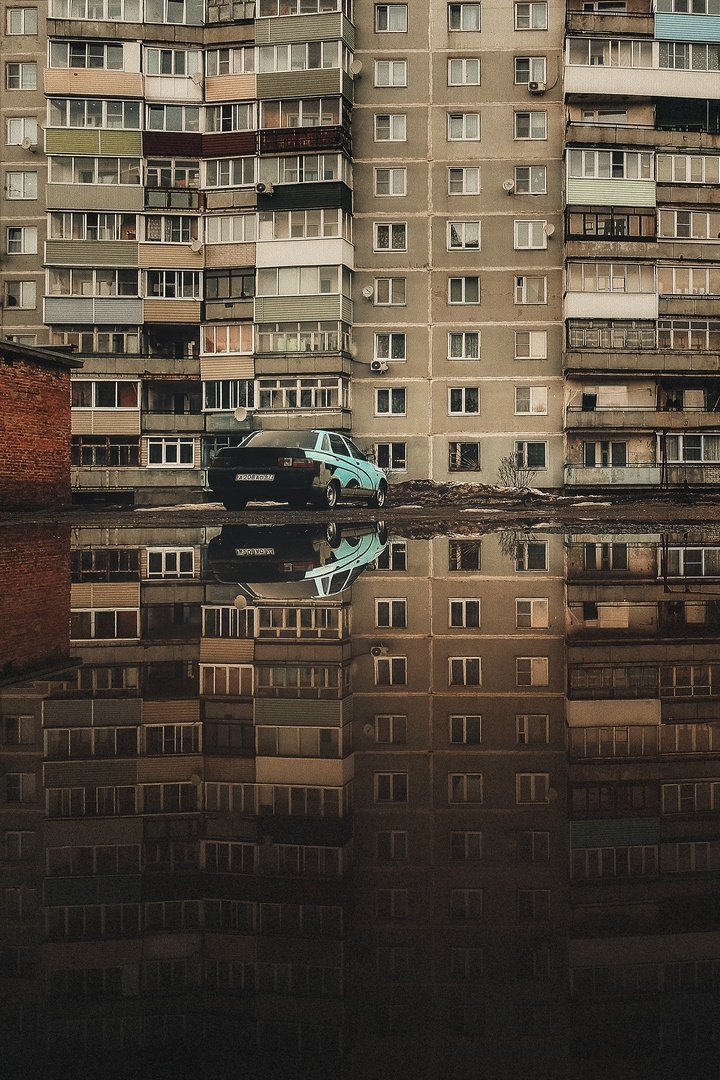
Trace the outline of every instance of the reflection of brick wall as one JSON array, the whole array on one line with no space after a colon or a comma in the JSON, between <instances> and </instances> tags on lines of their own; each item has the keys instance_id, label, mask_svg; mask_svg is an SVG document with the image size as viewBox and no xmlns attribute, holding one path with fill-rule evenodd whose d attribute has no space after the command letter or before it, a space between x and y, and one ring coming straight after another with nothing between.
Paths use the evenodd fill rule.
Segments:
<instances>
[{"instance_id":1,"label":"reflection of brick wall","mask_svg":"<svg viewBox=\"0 0 720 1080\"><path fill-rule=\"evenodd\" d=\"M7 678L13 675L66 662L69 656L70 567L69 544L69 527L22 526L4 530L0 538L0 581L5 586L0 591L0 678Z\"/></svg>"},{"instance_id":2,"label":"reflection of brick wall","mask_svg":"<svg viewBox=\"0 0 720 1080\"><path fill-rule=\"evenodd\" d=\"M35 363L16 358L9 362L0 355L0 442L2 449L0 456L0 507L52 505L70 501L70 371L64 368Z\"/></svg>"}]
</instances>

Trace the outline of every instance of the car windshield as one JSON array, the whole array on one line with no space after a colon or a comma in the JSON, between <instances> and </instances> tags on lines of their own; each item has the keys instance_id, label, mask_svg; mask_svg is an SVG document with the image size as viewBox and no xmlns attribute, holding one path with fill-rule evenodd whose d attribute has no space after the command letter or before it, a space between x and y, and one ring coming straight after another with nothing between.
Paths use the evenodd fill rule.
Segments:
<instances>
[{"instance_id":1,"label":"car windshield","mask_svg":"<svg viewBox=\"0 0 720 1080\"><path fill-rule=\"evenodd\" d=\"M313 431L303 431L290 433L286 431L260 431L250 435L243 445L245 447L252 446L287 447L291 446L306 449L314 449L317 442L317 433Z\"/></svg>"}]
</instances>

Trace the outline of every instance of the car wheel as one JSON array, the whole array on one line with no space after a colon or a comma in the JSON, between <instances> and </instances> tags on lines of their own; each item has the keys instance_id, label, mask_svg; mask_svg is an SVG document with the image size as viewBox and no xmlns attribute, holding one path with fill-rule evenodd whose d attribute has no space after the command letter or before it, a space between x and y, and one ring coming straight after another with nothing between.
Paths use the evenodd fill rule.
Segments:
<instances>
[{"instance_id":1,"label":"car wheel","mask_svg":"<svg viewBox=\"0 0 720 1080\"><path fill-rule=\"evenodd\" d=\"M383 481L381 481L370 501L371 505L376 508L382 508L385 506L387 495L387 484Z\"/></svg>"},{"instance_id":2,"label":"car wheel","mask_svg":"<svg viewBox=\"0 0 720 1080\"><path fill-rule=\"evenodd\" d=\"M386 545L388 538L388 532L386 524L384 521L378 521L376 527L376 535L378 540L382 545Z\"/></svg>"},{"instance_id":3,"label":"car wheel","mask_svg":"<svg viewBox=\"0 0 720 1080\"><path fill-rule=\"evenodd\" d=\"M287 499L289 508L293 510L301 510L305 508L307 504L306 498L302 497L295 496Z\"/></svg>"},{"instance_id":4,"label":"car wheel","mask_svg":"<svg viewBox=\"0 0 720 1080\"><path fill-rule=\"evenodd\" d=\"M223 504L226 510L241 510L245 508L247 504L247 499L231 496L230 496L223 499Z\"/></svg>"},{"instance_id":5,"label":"car wheel","mask_svg":"<svg viewBox=\"0 0 720 1080\"><path fill-rule=\"evenodd\" d=\"M340 491L337 481L332 480L325 487L323 494L323 503L326 508L331 509L336 507L339 499Z\"/></svg>"},{"instance_id":6,"label":"car wheel","mask_svg":"<svg viewBox=\"0 0 720 1080\"><path fill-rule=\"evenodd\" d=\"M326 538L328 543L331 548L336 548L339 546L341 539L341 532L338 524L333 522L328 525L326 531Z\"/></svg>"}]
</instances>

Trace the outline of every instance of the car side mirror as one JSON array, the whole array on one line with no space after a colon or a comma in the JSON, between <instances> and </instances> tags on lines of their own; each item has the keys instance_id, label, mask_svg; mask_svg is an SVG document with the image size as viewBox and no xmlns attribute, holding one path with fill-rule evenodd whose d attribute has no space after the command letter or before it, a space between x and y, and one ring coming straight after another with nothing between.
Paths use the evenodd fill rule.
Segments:
<instances>
[{"instance_id":1,"label":"car side mirror","mask_svg":"<svg viewBox=\"0 0 720 1080\"><path fill-rule=\"evenodd\" d=\"M375 454L374 449L375 448L371 447L363 450L366 461L373 463L375 462Z\"/></svg>"}]
</instances>

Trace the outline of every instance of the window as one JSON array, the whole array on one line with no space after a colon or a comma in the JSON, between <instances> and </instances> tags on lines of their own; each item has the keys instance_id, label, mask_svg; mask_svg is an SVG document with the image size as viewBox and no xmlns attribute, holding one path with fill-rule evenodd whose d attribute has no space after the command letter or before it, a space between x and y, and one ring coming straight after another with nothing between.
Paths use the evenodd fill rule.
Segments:
<instances>
[{"instance_id":1,"label":"window","mask_svg":"<svg viewBox=\"0 0 720 1080\"><path fill-rule=\"evenodd\" d=\"M518 773L516 777L516 801L517 805L530 804L545 804L549 802L549 773Z\"/></svg>"},{"instance_id":2,"label":"window","mask_svg":"<svg viewBox=\"0 0 720 1080\"><path fill-rule=\"evenodd\" d=\"M257 115L251 102L224 105L208 106L205 111L205 130L209 132L237 132L254 130ZM306 109L313 113L314 127L320 122L320 116L315 112L318 102L276 102L263 104L263 115L264 127L295 127L310 122L310 118L304 115ZM183 112L182 106L149 106L149 120L153 121L148 126L163 130L199 130L186 124L195 124L194 113L198 111L196 107L192 107L192 112Z\"/></svg>"},{"instance_id":3,"label":"window","mask_svg":"<svg viewBox=\"0 0 720 1080\"><path fill-rule=\"evenodd\" d=\"M37 64L33 62L19 63L13 62L6 63L6 88L9 90L33 90L37 89Z\"/></svg>"},{"instance_id":4,"label":"window","mask_svg":"<svg viewBox=\"0 0 720 1080\"><path fill-rule=\"evenodd\" d=\"M407 568L407 545L405 541L390 541L385 548L378 556L375 562L374 569L382 571L387 570L397 572L404 572Z\"/></svg>"},{"instance_id":5,"label":"window","mask_svg":"<svg viewBox=\"0 0 720 1080\"><path fill-rule=\"evenodd\" d=\"M205 299L209 301L218 300L235 300L252 299L255 293L255 277L252 270L241 268L233 268L214 271L205 271ZM270 270L267 277L271 281L274 271ZM315 272L315 276L317 281L317 268L313 268Z\"/></svg>"},{"instance_id":6,"label":"window","mask_svg":"<svg viewBox=\"0 0 720 1080\"><path fill-rule=\"evenodd\" d=\"M78 184L135 185L140 184L140 161L136 158L49 156L50 183Z\"/></svg>"},{"instance_id":7,"label":"window","mask_svg":"<svg viewBox=\"0 0 720 1080\"><path fill-rule=\"evenodd\" d=\"M449 304L478 304L480 301L480 288L479 277L475 276L469 276L465 277L450 278L448 282L448 300Z\"/></svg>"},{"instance_id":8,"label":"window","mask_svg":"<svg viewBox=\"0 0 720 1080\"><path fill-rule=\"evenodd\" d=\"M515 387L515 415L530 414L547 414L547 387L541 386L533 386L529 387Z\"/></svg>"},{"instance_id":9,"label":"window","mask_svg":"<svg viewBox=\"0 0 720 1080\"><path fill-rule=\"evenodd\" d=\"M4 833L4 851L5 857L9 862L25 861L33 858L35 854L36 840L36 833L29 831L9 831Z\"/></svg>"},{"instance_id":10,"label":"window","mask_svg":"<svg viewBox=\"0 0 720 1080\"><path fill-rule=\"evenodd\" d=\"M514 353L515 359L547 359L547 331L534 331L522 330L514 332Z\"/></svg>"},{"instance_id":11,"label":"window","mask_svg":"<svg viewBox=\"0 0 720 1080\"><path fill-rule=\"evenodd\" d=\"M464 656L462 657L450 657L448 662L449 664L449 685L463 685L480 686L482 681L481 674L481 657L472 657Z\"/></svg>"},{"instance_id":12,"label":"window","mask_svg":"<svg viewBox=\"0 0 720 1080\"><path fill-rule=\"evenodd\" d=\"M514 220L514 246L516 250L537 249L547 249L547 222L543 220Z\"/></svg>"},{"instance_id":13,"label":"window","mask_svg":"<svg viewBox=\"0 0 720 1080\"><path fill-rule=\"evenodd\" d=\"M163 243L189 243L198 238L198 218L178 215L146 215L145 220L145 238L146 242Z\"/></svg>"},{"instance_id":14,"label":"window","mask_svg":"<svg viewBox=\"0 0 720 1080\"><path fill-rule=\"evenodd\" d=\"M25 139L29 140L31 144L36 145L38 140L38 123L36 117L24 117L20 118L11 118L6 121L6 141L7 145L21 145Z\"/></svg>"},{"instance_id":15,"label":"window","mask_svg":"<svg viewBox=\"0 0 720 1080\"><path fill-rule=\"evenodd\" d=\"M469 832L452 832L450 837L451 843L451 861L479 861L482 856L482 832L471 831Z\"/></svg>"},{"instance_id":16,"label":"window","mask_svg":"<svg viewBox=\"0 0 720 1080\"><path fill-rule=\"evenodd\" d=\"M449 720L449 740L451 744L476 745L481 744L482 730L482 717L478 715L450 715Z\"/></svg>"},{"instance_id":17,"label":"window","mask_svg":"<svg viewBox=\"0 0 720 1080\"><path fill-rule=\"evenodd\" d=\"M547 278L544 276L520 276L515 278L515 303L519 305L538 305L547 303Z\"/></svg>"},{"instance_id":18,"label":"window","mask_svg":"<svg viewBox=\"0 0 720 1080\"><path fill-rule=\"evenodd\" d=\"M476 773L450 773L448 777L448 800L450 804L474 802L483 803L483 781L482 774Z\"/></svg>"},{"instance_id":19,"label":"window","mask_svg":"<svg viewBox=\"0 0 720 1080\"><path fill-rule=\"evenodd\" d=\"M516 57L514 64L514 78L515 84L528 84L532 82L546 83L546 57L534 56L532 57Z\"/></svg>"},{"instance_id":20,"label":"window","mask_svg":"<svg viewBox=\"0 0 720 1080\"><path fill-rule=\"evenodd\" d=\"M480 85L480 58L451 58L448 62L448 86L471 85Z\"/></svg>"},{"instance_id":21,"label":"window","mask_svg":"<svg viewBox=\"0 0 720 1080\"><path fill-rule=\"evenodd\" d=\"M153 23L184 25L201 25L203 20L203 5L196 0L147 0L145 21Z\"/></svg>"},{"instance_id":22,"label":"window","mask_svg":"<svg viewBox=\"0 0 720 1080\"><path fill-rule=\"evenodd\" d=\"M334 294L341 291L348 295L349 285L349 272L344 268L341 276L338 272L339 266L302 266L262 267L258 269L257 282L257 295L262 296L290 296L328 294ZM207 275L208 280L212 275Z\"/></svg>"},{"instance_id":23,"label":"window","mask_svg":"<svg viewBox=\"0 0 720 1080\"><path fill-rule=\"evenodd\" d=\"M516 30L548 30L548 3L543 0L543 2L515 3L514 9Z\"/></svg>"},{"instance_id":24,"label":"window","mask_svg":"<svg viewBox=\"0 0 720 1080\"><path fill-rule=\"evenodd\" d=\"M518 893L518 919L547 919L549 916L550 890L540 889L520 889Z\"/></svg>"},{"instance_id":25,"label":"window","mask_svg":"<svg viewBox=\"0 0 720 1080\"><path fill-rule=\"evenodd\" d=\"M36 171L7 171L5 175L5 184L6 196L8 200L32 200L37 199L38 188Z\"/></svg>"},{"instance_id":26,"label":"window","mask_svg":"<svg viewBox=\"0 0 720 1080\"><path fill-rule=\"evenodd\" d=\"M190 438L148 438L147 442L148 458L148 467L154 467L192 468L194 463L194 440Z\"/></svg>"},{"instance_id":27,"label":"window","mask_svg":"<svg viewBox=\"0 0 720 1080\"><path fill-rule=\"evenodd\" d=\"M463 249L480 250L480 221L449 221L447 228L447 250L459 250Z\"/></svg>"},{"instance_id":28,"label":"window","mask_svg":"<svg viewBox=\"0 0 720 1080\"><path fill-rule=\"evenodd\" d=\"M568 153L568 176L572 178L653 179L653 155L648 153L621 151L571 150Z\"/></svg>"},{"instance_id":29,"label":"window","mask_svg":"<svg viewBox=\"0 0 720 1080\"><path fill-rule=\"evenodd\" d=\"M406 919L408 916L408 889L379 889L376 894L377 900L377 918L385 918Z\"/></svg>"},{"instance_id":30,"label":"window","mask_svg":"<svg viewBox=\"0 0 720 1080\"><path fill-rule=\"evenodd\" d=\"M374 120L374 137L376 142L384 141L401 142L406 141L406 114L376 114Z\"/></svg>"},{"instance_id":31,"label":"window","mask_svg":"<svg viewBox=\"0 0 720 1080\"><path fill-rule=\"evenodd\" d=\"M517 856L519 862L549 862L550 848L550 838L548 832L527 831L518 833L517 848Z\"/></svg>"},{"instance_id":32,"label":"window","mask_svg":"<svg viewBox=\"0 0 720 1080\"><path fill-rule=\"evenodd\" d=\"M407 468L407 455L405 442L381 442L375 444L375 458L377 466L381 469L391 472L405 472Z\"/></svg>"},{"instance_id":33,"label":"window","mask_svg":"<svg viewBox=\"0 0 720 1080\"><path fill-rule=\"evenodd\" d=\"M450 472L472 472L479 471L481 467L481 451L479 442L464 442L450 441L449 445L449 461L448 468Z\"/></svg>"},{"instance_id":34,"label":"window","mask_svg":"<svg viewBox=\"0 0 720 1080\"><path fill-rule=\"evenodd\" d=\"M138 439L117 437L93 436L73 436L71 451L72 464L90 467L136 467L140 464Z\"/></svg>"},{"instance_id":35,"label":"window","mask_svg":"<svg viewBox=\"0 0 720 1080\"><path fill-rule=\"evenodd\" d=\"M200 54L198 50L192 49L146 48L145 53L145 72L149 75L166 75L178 77L189 77L201 71ZM242 54L243 50L237 50Z\"/></svg>"},{"instance_id":36,"label":"window","mask_svg":"<svg viewBox=\"0 0 720 1080\"><path fill-rule=\"evenodd\" d=\"M102 128L139 130L141 126L140 102L130 100L66 98L50 98L48 109L48 126L64 128ZM195 106L195 113L199 111Z\"/></svg>"},{"instance_id":37,"label":"window","mask_svg":"<svg viewBox=\"0 0 720 1080\"><path fill-rule=\"evenodd\" d=\"M390 361L404 361L407 359L406 350L406 334L403 332L390 332L386 333L376 333L374 336L374 359Z\"/></svg>"},{"instance_id":38,"label":"window","mask_svg":"<svg viewBox=\"0 0 720 1080\"><path fill-rule=\"evenodd\" d=\"M26 35L24 36L36 35L38 31L38 10L34 7L22 7L18 8L8 8L6 14L6 32L8 36L15 35Z\"/></svg>"},{"instance_id":39,"label":"window","mask_svg":"<svg viewBox=\"0 0 720 1080\"><path fill-rule=\"evenodd\" d=\"M547 111L522 111L514 113L514 138L518 140L543 140L547 138Z\"/></svg>"},{"instance_id":40,"label":"window","mask_svg":"<svg viewBox=\"0 0 720 1080\"><path fill-rule=\"evenodd\" d=\"M390 3L392 4L375 4L375 32L407 32L408 26L408 4Z\"/></svg>"},{"instance_id":41,"label":"window","mask_svg":"<svg viewBox=\"0 0 720 1080\"><path fill-rule=\"evenodd\" d=\"M49 67L54 68L64 68L83 69L88 68L123 71L123 45L112 43L73 41L52 41L50 47L50 60Z\"/></svg>"},{"instance_id":42,"label":"window","mask_svg":"<svg viewBox=\"0 0 720 1080\"><path fill-rule=\"evenodd\" d=\"M36 309L36 282L29 280L13 280L5 282L5 303L8 308L13 307L23 309Z\"/></svg>"},{"instance_id":43,"label":"window","mask_svg":"<svg viewBox=\"0 0 720 1080\"><path fill-rule=\"evenodd\" d=\"M37 254L37 227L31 226L25 226L23 227L8 227L6 231L6 249L8 254Z\"/></svg>"},{"instance_id":44,"label":"window","mask_svg":"<svg viewBox=\"0 0 720 1080\"><path fill-rule=\"evenodd\" d=\"M481 603L479 599L459 599L449 599L449 609L448 626L452 628L459 627L465 628L470 627L477 628L481 627Z\"/></svg>"},{"instance_id":45,"label":"window","mask_svg":"<svg viewBox=\"0 0 720 1080\"><path fill-rule=\"evenodd\" d=\"M379 715L375 717L375 734L377 743L386 744L394 744L401 745L406 743L407 739L407 717L403 715Z\"/></svg>"},{"instance_id":46,"label":"window","mask_svg":"<svg viewBox=\"0 0 720 1080\"><path fill-rule=\"evenodd\" d=\"M451 195L473 195L480 193L480 169L477 167L450 167L448 170L448 193Z\"/></svg>"},{"instance_id":47,"label":"window","mask_svg":"<svg viewBox=\"0 0 720 1080\"><path fill-rule=\"evenodd\" d=\"M236 187L249 186L255 184L255 159L250 157L241 157L239 158L217 159L210 159L206 161L205 166L206 185L211 188L220 187ZM208 232L213 226L216 219L212 218L207 220ZM250 220L255 220L254 214Z\"/></svg>"},{"instance_id":48,"label":"window","mask_svg":"<svg viewBox=\"0 0 720 1080\"><path fill-rule=\"evenodd\" d=\"M375 60L375 86L380 87L405 87L407 84L407 62L404 60Z\"/></svg>"},{"instance_id":49,"label":"window","mask_svg":"<svg viewBox=\"0 0 720 1080\"><path fill-rule=\"evenodd\" d=\"M31 803L35 801L36 793L36 777L34 773L7 773L5 777L5 798L8 803Z\"/></svg>"},{"instance_id":50,"label":"window","mask_svg":"<svg viewBox=\"0 0 720 1080\"><path fill-rule=\"evenodd\" d=\"M170 578L187 577L193 577L194 571L194 551L191 547L186 549L148 549L147 556L147 574L149 578L156 577Z\"/></svg>"},{"instance_id":51,"label":"window","mask_svg":"<svg viewBox=\"0 0 720 1080\"><path fill-rule=\"evenodd\" d=\"M2 735L4 745L20 746L33 744L35 740L35 718L31 715L21 715L17 716L5 716L4 721Z\"/></svg>"},{"instance_id":52,"label":"window","mask_svg":"<svg viewBox=\"0 0 720 1080\"><path fill-rule=\"evenodd\" d=\"M139 392L140 384L136 381L119 381L111 380L93 381L82 379L73 379L72 384L72 407L76 409L88 408L97 409L105 408L116 409L139 409Z\"/></svg>"},{"instance_id":53,"label":"window","mask_svg":"<svg viewBox=\"0 0 720 1080\"><path fill-rule=\"evenodd\" d=\"M518 657L516 661L516 686L547 686L549 681L548 670L548 657Z\"/></svg>"},{"instance_id":54,"label":"window","mask_svg":"<svg viewBox=\"0 0 720 1080\"><path fill-rule=\"evenodd\" d=\"M449 113L447 119L447 137L449 141L480 141L480 113Z\"/></svg>"},{"instance_id":55,"label":"window","mask_svg":"<svg viewBox=\"0 0 720 1080\"><path fill-rule=\"evenodd\" d=\"M382 686L399 685L403 686L407 684L407 657L374 657L375 677L375 685Z\"/></svg>"},{"instance_id":56,"label":"window","mask_svg":"<svg viewBox=\"0 0 720 1080\"><path fill-rule=\"evenodd\" d=\"M228 411L240 408L253 408L255 404L254 397L254 384L252 380L212 380L203 382L203 411ZM267 406L263 400L264 389L260 381L259 386L259 394L264 407L272 407L272 403Z\"/></svg>"},{"instance_id":57,"label":"window","mask_svg":"<svg viewBox=\"0 0 720 1080\"><path fill-rule=\"evenodd\" d=\"M338 68L345 59L341 54L338 40L327 40L326 41L296 42L292 44L260 45L258 49L259 61L259 72L270 73Z\"/></svg>"},{"instance_id":58,"label":"window","mask_svg":"<svg viewBox=\"0 0 720 1080\"><path fill-rule=\"evenodd\" d=\"M396 196L405 196L406 192L406 180L407 170L403 167L397 168L376 168L374 171L374 179L375 195L379 197Z\"/></svg>"},{"instance_id":59,"label":"window","mask_svg":"<svg viewBox=\"0 0 720 1080\"><path fill-rule=\"evenodd\" d=\"M516 545L515 558L515 571L547 571L547 541L518 541Z\"/></svg>"},{"instance_id":60,"label":"window","mask_svg":"<svg viewBox=\"0 0 720 1080\"><path fill-rule=\"evenodd\" d=\"M448 359L453 360L478 360L480 357L480 333L476 331L471 332L452 332L448 333Z\"/></svg>"},{"instance_id":61,"label":"window","mask_svg":"<svg viewBox=\"0 0 720 1080\"><path fill-rule=\"evenodd\" d=\"M394 946L381 946L376 949L376 962L378 975L388 977L403 977L408 975L409 956L407 947Z\"/></svg>"},{"instance_id":62,"label":"window","mask_svg":"<svg viewBox=\"0 0 720 1080\"><path fill-rule=\"evenodd\" d=\"M405 387L384 388L375 389L375 416L400 415L406 415L406 391Z\"/></svg>"},{"instance_id":63,"label":"window","mask_svg":"<svg viewBox=\"0 0 720 1080\"><path fill-rule=\"evenodd\" d=\"M467 386L448 388L448 415L477 415L480 411L480 391L479 387L473 386Z\"/></svg>"},{"instance_id":64,"label":"window","mask_svg":"<svg viewBox=\"0 0 720 1080\"><path fill-rule=\"evenodd\" d=\"M533 598L525 599L517 598L515 603L516 609L516 627L522 629L531 629L547 628L549 624L548 617L548 600L544 598Z\"/></svg>"},{"instance_id":65,"label":"window","mask_svg":"<svg viewBox=\"0 0 720 1080\"><path fill-rule=\"evenodd\" d=\"M374 282L375 296L374 304L385 306L404 306L406 302L406 279L403 277L392 277L388 278L376 278Z\"/></svg>"},{"instance_id":66,"label":"window","mask_svg":"<svg viewBox=\"0 0 720 1080\"><path fill-rule=\"evenodd\" d=\"M380 223L375 222L374 227L374 250L379 252L386 251L407 251L407 226L406 222Z\"/></svg>"},{"instance_id":67,"label":"window","mask_svg":"<svg viewBox=\"0 0 720 1080\"><path fill-rule=\"evenodd\" d=\"M472 889L452 889L450 895L450 910L451 918L455 920L468 920L480 918L483 913L483 895L482 890Z\"/></svg>"},{"instance_id":68,"label":"window","mask_svg":"<svg viewBox=\"0 0 720 1080\"><path fill-rule=\"evenodd\" d=\"M48 291L49 295L82 296L138 296L138 270L88 269L79 269L51 268L48 272Z\"/></svg>"},{"instance_id":69,"label":"window","mask_svg":"<svg viewBox=\"0 0 720 1080\"><path fill-rule=\"evenodd\" d=\"M205 53L205 75L210 76L233 74L252 74L255 69L255 49L251 46L247 47L208 49Z\"/></svg>"},{"instance_id":70,"label":"window","mask_svg":"<svg viewBox=\"0 0 720 1080\"><path fill-rule=\"evenodd\" d=\"M137 214L126 214L83 212L53 212L50 216L48 238L53 239L82 240L106 240L110 241L125 240L133 241L137 239Z\"/></svg>"},{"instance_id":71,"label":"window","mask_svg":"<svg viewBox=\"0 0 720 1080\"><path fill-rule=\"evenodd\" d=\"M516 166L514 172L515 192L518 194L525 194L540 195L545 194L547 190L546 175L546 166Z\"/></svg>"},{"instance_id":72,"label":"window","mask_svg":"<svg viewBox=\"0 0 720 1080\"><path fill-rule=\"evenodd\" d=\"M378 862L403 861L407 860L408 854L408 835L406 831L398 830L381 831L376 834L376 850Z\"/></svg>"},{"instance_id":73,"label":"window","mask_svg":"<svg viewBox=\"0 0 720 1080\"><path fill-rule=\"evenodd\" d=\"M52 0L51 6L51 15L55 18L71 18L127 22L142 22L139 0Z\"/></svg>"},{"instance_id":74,"label":"window","mask_svg":"<svg viewBox=\"0 0 720 1080\"><path fill-rule=\"evenodd\" d=\"M461 3L452 3L448 4L448 29L459 31L479 31L481 26L481 5L478 3L472 3L465 2Z\"/></svg>"},{"instance_id":75,"label":"window","mask_svg":"<svg viewBox=\"0 0 720 1080\"><path fill-rule=\"evenodd\" d=\"M390 773L375 773L375 803L400 802L408 802L408 773Z\"/></svg>"},{"instance_id":76,"label":"window","mask_svg":"<svg viewBox=\"0 0 720 1080\"><path fill-rule=\"evenodd\" d=\"M450 539L449 544L449 552L448 567L449 571L481 571L481 540Z\"/></svg>"},{"instance_id":77,"label":"window","mask_svg":"<svg viewBox=\"0 0 720 1080\"><path fill-rule=\"evenodd\" d=\"M378 627L398 627L405 628L407 625L407 600L403 598L391 598L387 599L375 599L375 625Z\"/></svg>"},{"instance_id":78,"label":"window","mask_svg":"<svg viewBox=\"0 0 720 1080\"><path fill-rule=\"evenodd\" d=\"M152 130L198 132L200 128L200 109L196 106L166 105L152 104L147 106L147 128ZM220 127L214 126L215 114L211 107L207 111L206 121L209 131L220 130L247 130L245 126L233 127ZM232 119L236 119L235 111ZM239 124L243 123L238 119Z\"/></svg>"}]
</instances>

